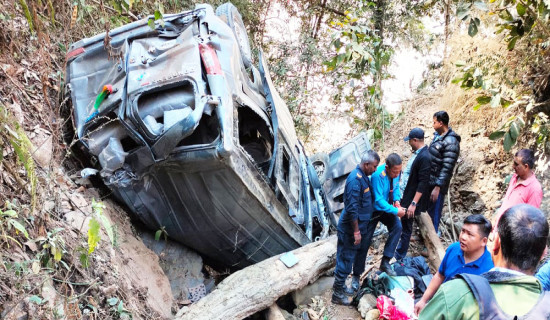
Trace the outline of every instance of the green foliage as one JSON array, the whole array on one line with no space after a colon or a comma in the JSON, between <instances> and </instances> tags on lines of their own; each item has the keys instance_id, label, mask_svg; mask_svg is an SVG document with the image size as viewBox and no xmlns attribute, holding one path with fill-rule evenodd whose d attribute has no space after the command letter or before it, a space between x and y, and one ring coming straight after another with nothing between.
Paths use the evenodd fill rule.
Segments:
<instances>
[{"instance_id":1,"label":"green foliage","mask_svg":"<svg viewBox=\"0 0 550 320\"><path fill-rule=\"evenodd\" d=\"M29 29L31 33L34 32L33 19L31 13L27 4L26 0L19 0L19 2L21 6L26 19L29 25Z\"/></svg>"},{"instance_id":2,"label":"green foliage","mask_svg":"<svg viewBox=\"0 0 550 320\"><path fill-rule=\"evenodd\" d=\"M78 250L79 254L79 258L82 264L86 269L89 265L89 257L95 250L101 239L100 231L102 225L107 234L113 247L117 245L117 235L116 230L111 223L107 216L103 214L104 204L100 202L96 202L95 199L92 199L92 216L89 221L88 228L87 249L81 248Z\"/></svg>"},{"instance_id":3,"label":"green foliage","mask_svg":"<svg viewBox=\"0 0 550 320\"><path fill-rule=\"evenodd\" d=\"M158 241L160 240L161 236L163 237L165 241L167 240L168 236L168 234L164 226L163 227L155 232L155 240Z\"/></svg>"},{"instance_id":4,"label":"green foliage","mask_svg":"<svg viewBox=\"0 0 550 320\"><path fill-rule=\"evenodd\" d=\"M11 241L12 242L22 247L21 243L13 236L11 234L15 233L15 236L22 233L28 240L29 236L28 233L23 223L18 220L18 213L14 210L10 208L4 211L0 210L0 242L5 242L8 248ZM8 207L12 206L8 204Z\"/></svg>"},{"instance_id":5,"label":"green foliage","mask_svg":"<svg viewBox=\"0 0 550 320\"><path fill-rule=\"evenodd\" d=\"M108 299L107 298L107 303L110 305L114 315L119 319L123 318L126 319L132 319L132 316L130 312L124 308L124 304L122 300L117 298L118 297L113 297Z\"/></svg>"},{"instance_id":6,"label":"green foliage","mask_svg":"<svg viewBox=\"0 0 550 320\"><path fill-rule=\"evenodd\" d=\"M494 132L490 134L489 139L494 140L498 140L503 138L503 146L506 151L510 151L511 149L516 143L521 131L525 125L525 122L520 118L515 116L511 116L508 120L501 128Z\"/></svg>"},{"instance_id":7,"label":"green foliage","mask_svg":"<svg viewBox=\"0 0 550 320\"><path fill-rule=\"evenodd\" d=\"M65 242L63 238L60 233L65 230L63 228L57 228L51 231L48 231L46 237L39 237L34 240L38 242L42 245L43 250L40 255L41 259L43 265L47 267L53 267L57 263L61 262L64 253L66 252L65 247Z\"/></svg>"}]
</instances>

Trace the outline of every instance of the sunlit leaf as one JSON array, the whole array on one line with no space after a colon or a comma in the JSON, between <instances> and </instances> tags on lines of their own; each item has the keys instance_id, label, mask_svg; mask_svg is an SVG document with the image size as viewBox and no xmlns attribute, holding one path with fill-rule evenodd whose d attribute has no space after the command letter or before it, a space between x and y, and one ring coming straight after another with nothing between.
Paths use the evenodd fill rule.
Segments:
<instances>
[{"instance_id":1,"label":"sunlit leaf","mask_svg":"<svg viewBox=\"0 0 550 320\"><path fill-rule=\"evenodd\" d=\"M526 9L521 2L518 2L516 6L517 13L521 16L525 15L526 11Z\"/></svg>"},{"instance_id":2,"label":"sunlit leaf","mask_svg":"<svg viewBox=\"0 0 550 320\"><path fill-rule=\"evenodd\" d=\"M506 132L502 131L496 131L492 133L491 133L489 137L490 140L497 140L503 137Z\"/></svg>"},{"instance_id":3,"label":"sunlit leaf","mask_svg":"<svg viewBox=\"0 0 550 320\"><path fill-rule=\"evenodd\" d=\"M494 108L498 107L500 105L501 95L497 93L497 94L492 97L491 102L491 107Z\"/></svg>"},{"instance_id":4,"label":"sunlit leaf","mask_svg":"<svg viewBox=\"0 0 550 320\"><path fill-rule=\"evenodd\" d=\"M515 46L518 39L518 36L516 36L512 37L508 42L508 45L507 46L508 50L513 50Z\"/></svg>"},{"instance_id":5,"label":"sunlit leaf","mask_svg":"<svg viewBox=\"0 0 550 320\"><path fill-rule=\"evenodd\" d=\"M154 19L150 18L148 21L148 26L153 30L155 30L155 26Z\"/></svg>"},{"instance_id":6,"label":"sunlit leaf","mask_svg":"<svg viewBox=\"0 0 550 320\"><path fill-rule=\"evenodd\" d=\"M471 5L471 3L466 3L462 2L458 4L457 8L456 15L459 20L464 20L469 16Z\"/></svg>"},{"instance_id":7,"label":"sunlit leaf","mask_svg":"<svg viewBox=\"0 0 550 320\"><path fill-rule=\"evenodd\" d=\"M513 122L510 127L510 130L509 130L511 138L515 141L519 136L520 132L520 129L518 124L516 123L518 122Z\"/></svg>"},{"instance_id":8,"label":"sunlit leaf","mask_svg":"<svg viewBox=\"0 0 550 320\"><path fill-rule=\"evenodd\" d=\"M480 104L482 105L487 104L490 102L491 102L492 98L489 96L481 96L477 98L476 97L476 101Z\"/></svg>"},{"instance_id":9,"label":"sunlit leaf","mask_svg":"<svg viewBox=\"0 0 550 320\"><path fill-rule=\"evenodd\" d=\"M478 27L475 21L475 19L471 19L470 22L468 29L468 32L469 36L474 37L478 32Z\"/></svg>"},{"instance_id":10,"label":"sunlit leaf","mask_svg":"<svg viewBox=\"0 0 550 320\"><path fill-rule=\"evenodd\" d=\"M480 10L484 11L488 11L489 10L485 2L483 1L475 1L474 4L474 6Z\"/></svg>"},{"instance_id":11,"label":"sunlit leaf","mask_svg":"<svg viewBox=\"0 0 550 320\"><path fill-rule=\"evenodd\" d=\"M510 132L507 132L504 136L503 146L504 146L505 151L510 151L512 147L515 143L515 140L511 137Z\"/></svg>"}]
</instances>

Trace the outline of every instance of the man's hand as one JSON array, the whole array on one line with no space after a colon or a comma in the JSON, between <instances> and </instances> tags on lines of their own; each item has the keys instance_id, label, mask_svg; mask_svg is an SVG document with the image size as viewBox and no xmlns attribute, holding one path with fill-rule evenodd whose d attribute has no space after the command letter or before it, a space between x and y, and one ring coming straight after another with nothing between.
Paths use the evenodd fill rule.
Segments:
<instances>
[{"instance_id":1,"label":"man's hand","mask_svg":"<svg viewBox=\"0 0 550 320\"><path fill-rule=\"evenodd\" d=\"M406 213L406 209L402 207L398 207L398 211L397 215L399 218L403 217Z\"/></svg>"},{"instance_id":2,"label":"man's hand","mask_svg":"<svg viewBox=\"0 0 550 320\"><path fill-rule=\"evenodd\" d=\"M419 315L422 310L426 305L427 303L423 300L422 299L416 303L414 307L414 311L417 316Z\"/></svg>"},{"instance_id":3,"label":"man's hand","mask_svg":"<svg viewBox=\"0 0 550 320\"><path fill-rule=\"evenodd\" d=\"M401 207L400 202L401 201L395 201L394 204L394 206L398 208Z\"/></svg>"},{"instance_id":4,"label":"man's hand","mask_svg":"<svg viewBox=\"0 0 550 320\"><path fill-rule=\"evenodd\" d=\"M359 232L354 232L354 245L359 245L361 242L361 233Z\"/></svg>"},{"instance_id":5,"label":"man's hand","mask_svg":"<svg viewBox=\"0 0 550 320\"><path fill-rule=\"evenodd\" d=\"M406 213L408 218L413 218L414 216L414 214L416 209L416 205L411 204L407 209L407 212Z\"/></svg>"},{"instance_id":6,"label":"man's hand","mask_svg":"<svg viewBox=\"0 0 550 320\"><path fill-rule=\"evenodd\" d=\"M440 187L439 186L435 186L430 196L430 200L433 204L434 203L437 201L439 195L440 189Z\"/></svg>"}]
</instances>

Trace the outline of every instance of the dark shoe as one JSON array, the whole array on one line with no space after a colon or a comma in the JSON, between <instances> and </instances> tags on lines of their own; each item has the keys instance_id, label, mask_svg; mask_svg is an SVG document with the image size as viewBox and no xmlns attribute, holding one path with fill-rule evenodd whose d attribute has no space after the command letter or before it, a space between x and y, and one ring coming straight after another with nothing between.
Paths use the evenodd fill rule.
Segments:
<instances>
[{"instance_id":1,"label":"dark shoe","mask_svg":"<svg viewBox=\"0 0 550 320\"><path fill-rule=\"evenodd\" d=\"M333 288L333 294L331 300L332 303L341 305L348 306L350 305L350 301L344 291L344 288L340 287L338 288Z\"/></svg>"},{"instance_id":2,"label":"dark shoe","mask_svg":"<svg viewBox=\"0 0 550 320\"><path fill-rule=\"evenodd\" d=\"M382 259L380 266L380 271L382 271L386 273L388 275L394 277L392 276L396 276L396 274L392 269L390 263L389 265L390 258L384 256Z\"/></svg>"}]
</instances>

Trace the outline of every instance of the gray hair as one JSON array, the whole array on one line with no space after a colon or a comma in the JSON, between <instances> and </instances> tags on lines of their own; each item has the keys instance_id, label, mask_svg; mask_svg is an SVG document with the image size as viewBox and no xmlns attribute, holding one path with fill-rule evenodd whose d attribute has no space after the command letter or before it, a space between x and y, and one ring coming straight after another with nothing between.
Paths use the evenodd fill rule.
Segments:
<instances>
[{"instance_id":1,"label":"gray hair","mask_svg":"<svg viewBox=\"0 0 550 320\"><path fill-rule=\"evenodd\" d=\"M380 158L378 154L373 150L368 150L368 151L364 153L361 160L361 164L368 163L370 164L376 161L378 163L380 162Z\"/></svg>"}]
</instances>

